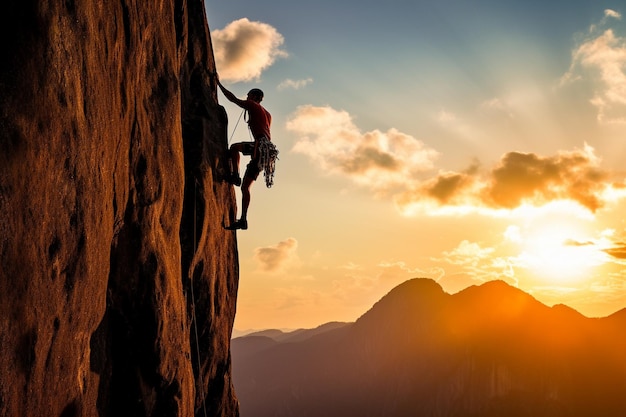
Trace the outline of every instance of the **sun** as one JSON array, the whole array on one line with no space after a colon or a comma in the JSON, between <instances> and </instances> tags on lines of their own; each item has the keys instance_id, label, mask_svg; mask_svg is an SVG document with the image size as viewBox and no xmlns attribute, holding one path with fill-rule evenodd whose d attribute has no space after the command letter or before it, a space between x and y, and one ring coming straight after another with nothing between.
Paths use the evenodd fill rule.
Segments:
<instances>
[{"instance_id":1,"label":"sun","mask_svg":"<svg viewBox=\"0 0 626 417\"><path fill-rule=\"evenodd\" d=\"M529 270L535 278L554 283L574 283L590 278L593 269L601 263L600 259L602 254L594 240L590 238L581 225L571 222L560 222L547 222L537 225L527 232L521 239L522 249L518 259L521 265Z\"/></svg>"}]
</instances>

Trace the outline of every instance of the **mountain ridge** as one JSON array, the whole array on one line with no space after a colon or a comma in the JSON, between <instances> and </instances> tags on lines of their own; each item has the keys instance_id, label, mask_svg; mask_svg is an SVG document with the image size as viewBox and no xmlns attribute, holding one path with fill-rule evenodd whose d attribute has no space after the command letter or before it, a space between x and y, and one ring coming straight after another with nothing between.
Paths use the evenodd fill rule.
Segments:
<instances>
[{"instance_id":1,"label":"mountain ridge","mask_svg":"<svg viewBox=\"0 0 626 417\"><path fill-rule=\"evenodd\" d=\"M626 404L619 392L626 387L626 351L621 329L626 328L626 315L619 314L611 319L588 318L571 309L548 307L530 295L503 282L486 283L455 294L446 294L436 282L426 279L415 279L399 284L352 324L300 342L276 344L242 359L233 349L233 375L243 417L281 416L348 415L422 416L586 416L591 415L618 416L626 413ZM246 341L235 339L233 345Z\"/></svg>"}]
</instances>

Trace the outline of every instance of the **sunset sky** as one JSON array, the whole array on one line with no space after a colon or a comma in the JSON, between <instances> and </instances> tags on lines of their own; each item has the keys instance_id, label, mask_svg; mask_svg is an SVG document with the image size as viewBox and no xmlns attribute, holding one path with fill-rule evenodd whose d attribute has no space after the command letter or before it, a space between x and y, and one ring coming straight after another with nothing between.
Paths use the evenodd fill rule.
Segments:
<instances>
[{"instance_id":1,"label":"sunset sky","mask_svg":"<svg viewBox=\"0 0 626 417\"><path fill-rule=\"evenodd\" d=\"M291 0L205 0L220 80L242 99L253 86L265 90L264 106L273 114L272 136L280 151L274 187L267 190L262 180L253 185L248 231L238 231L240 275L236 329L309 328L331 321L354 321L397 284L414 277L435 278L449 294L489 280L502 279L549 305L564 303L589 316L606 316L626 306L626 106L626 8L622 1L445 0L335 1L298 2ZM241 110L219 96L229 115L231 143L250 139L243 119L235 129Z\"/></svg>"}]
</instances>

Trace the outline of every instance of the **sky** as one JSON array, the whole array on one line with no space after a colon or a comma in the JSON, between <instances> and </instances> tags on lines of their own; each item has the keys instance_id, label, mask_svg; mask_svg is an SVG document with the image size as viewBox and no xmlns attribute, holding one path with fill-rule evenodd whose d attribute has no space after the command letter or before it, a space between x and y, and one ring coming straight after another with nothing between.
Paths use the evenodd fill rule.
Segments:
<instances>
[{"instance_id":1,"label":"sky","mask_svg":"<svg viewBox=\"0 0 626 417\"><path fill-rule=\"evenodd\" d=\"M280 151L273 188L266 188L262 179L253 184L247 231L238 231L240 277L235 329L310 328L332 321L354 321L394 287L411 278L424 277L436 280L448 294L491 280L502 280L527 292L547 305L565 304L590 317L606 316L626 307L626 166L626 7L622 1L570 0L537 1L533 0L409 0L372 1L320 0L315 2L231 0L227 2L205 0L219 79L236 95L243 98L251 87L265 91L263 104L272 115L272 139ZM229 143L251 140L240 110L220 94L219 99L229 114Z\"/></svg>"}]
</instances>

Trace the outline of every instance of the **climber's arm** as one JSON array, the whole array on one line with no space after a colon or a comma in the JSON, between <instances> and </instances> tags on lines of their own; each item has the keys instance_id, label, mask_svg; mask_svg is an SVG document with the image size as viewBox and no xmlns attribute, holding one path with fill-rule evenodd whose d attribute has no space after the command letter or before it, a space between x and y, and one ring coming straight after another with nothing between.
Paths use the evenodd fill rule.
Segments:
<instances>
[{"instance_id":1,"label":"climber's arm","mask_svg":"<svg viewBox=\"0 0 626 417\"><path fill-rule=\"evenodd\" d=\"M217 79L217 83L225 97L230 101L234 103L243 108L244 108L245 104L245 100L242 100L238 98L231 92L222 85L218 77Z\"/></svg>"}]
</instances>

